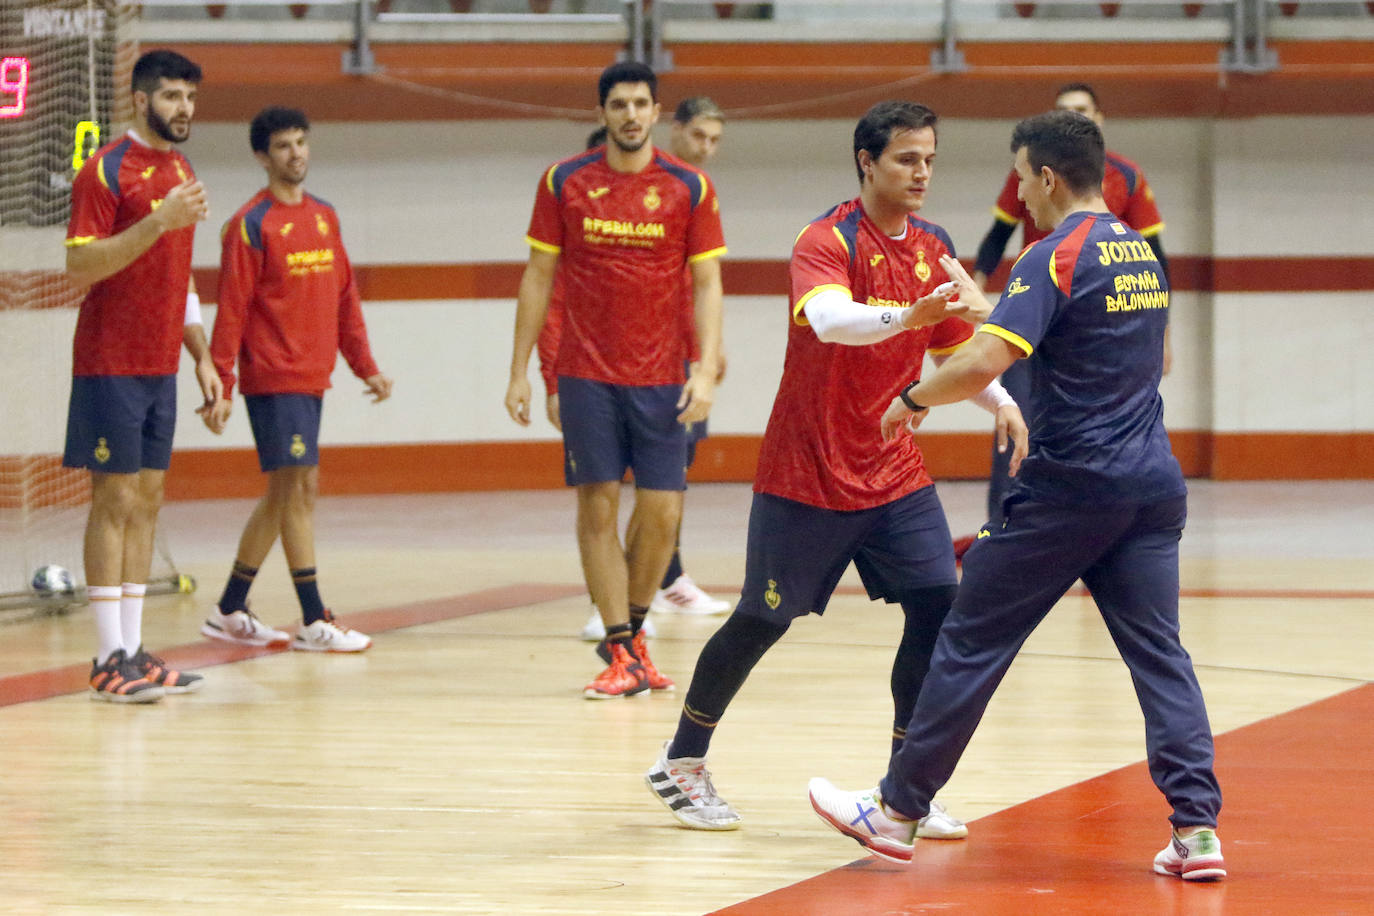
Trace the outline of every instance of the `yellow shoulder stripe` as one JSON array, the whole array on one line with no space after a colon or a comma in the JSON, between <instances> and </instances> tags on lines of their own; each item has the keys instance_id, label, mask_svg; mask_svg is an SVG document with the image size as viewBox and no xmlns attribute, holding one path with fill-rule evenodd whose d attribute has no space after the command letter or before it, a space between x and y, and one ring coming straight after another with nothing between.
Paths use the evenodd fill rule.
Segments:
<instances>
[{"instance_id":1,"label":"yellow shoulder stripe","mask_svg":"<svg viewBox=\"0 0 1374 916\"><path fill-rule=\"evenodd\" d=\"M840 241L846 252L852 259L853 253L850 249L848 243L842 234L836 226L832 226L832 231L837 239Z\"/></svg>"},{"instance_id":2,"label":"yellow shoulder stripe","mask_svg":"<svg viewBox=\"0 0 1374 916\"><path fill-rule=\"evenodd\" d=\"M999 207L994 205L992 212L996 220L1005 224L1014 226L1019 223L1019 220Z\"/></svg>"},{"instance_id":3,"label":"yellow shoulder stripe","mask_svg":"<svg viewBox=\"0 0 1374 916\"><path fill-rule=\"evenodd\" d=\"M1147 238L1157 235L1162 232L1166 225L1162 221L1154 225L1142 228L1137 228L1137 232L1143 237Z\"/></svg>"},{"instance_id":4,"label":"yellow shoulder stripe","mask_svg":"<svg viewBox=\"0 0 1374 916\"><path fill-rule=\"evenodd\" d=\"M1015 333L996 325L985 323L978 327L978 333L988 333L1007 341L1018 348L1027 356L1033 354L1033 347L1023 338Z\"/></svg>"},{"instance_id":5,"label":"yellow shoulder stripe","mask_svg":"<svg viewBox=\"0 0 1374 916\"><path fill-rule=\"evenodd\" d=\"M706 259L719 257L725 254L728 249L724 246L719 247L690 256L687 260L689 264L698 262Z\"/></svg>"},{"instance_id":6,"label":"yellow shoulder stripe","mask_svg":"<svg viewBox=\"0 0 1374 916\"><path fill-rule=\"evenodd\" d=\"M552 194L554 191L554 176L557 166L555 165L549 168L545 177L545 182L548 189Z\"/></svg>"},{"instance_id":7,"label":"yellow shoulder stripe","mask_svg":"<svg viewBox=\"0 0 1374 916\"><path fill-rule=\"evenodd\" d=\"M559 254L561 251L561 247L556 245L552 245L533 238L527 235L524 240L533 248L539 251L551 254Z\"/></svg>"}]
</instances>

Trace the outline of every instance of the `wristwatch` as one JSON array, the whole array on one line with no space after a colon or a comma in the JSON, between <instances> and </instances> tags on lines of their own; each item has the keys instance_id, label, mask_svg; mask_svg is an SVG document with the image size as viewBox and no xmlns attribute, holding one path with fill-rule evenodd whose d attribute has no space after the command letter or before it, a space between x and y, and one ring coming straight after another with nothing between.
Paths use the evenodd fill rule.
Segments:
<instances>
[{"instance_id":1,"label":"wristwatch","mask_svg":"<svg viewBox=\"0 0 1374 916\"><path fill-rule=\"evenodd\" d=\"M918 378L902 389L899 393L899 398L908 409L914 413L924 411L930 409L917 403L910 398L909 393L912 389L918 385L920 380Z\"/></svg>"}]
</instances>

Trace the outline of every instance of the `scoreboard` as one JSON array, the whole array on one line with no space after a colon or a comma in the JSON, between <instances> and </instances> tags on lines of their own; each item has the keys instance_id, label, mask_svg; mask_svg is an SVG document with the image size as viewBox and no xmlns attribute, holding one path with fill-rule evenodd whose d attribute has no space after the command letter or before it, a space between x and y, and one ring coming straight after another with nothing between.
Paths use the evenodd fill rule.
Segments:
<instances>
[{"instance_id":1,"label":"scoreboard","mask_svg":"<svg viewBox=\"0 0 1374 916\"><path fill-rule=\"evenodd\" d=\"M113 70L118 41L116 30L118 4L110 0L88 3L82 0L0 0L0 225L37 227L64 224L68 218L71 182L77 170L108 133L113 111Z\"/></svg>"}]
</instances>

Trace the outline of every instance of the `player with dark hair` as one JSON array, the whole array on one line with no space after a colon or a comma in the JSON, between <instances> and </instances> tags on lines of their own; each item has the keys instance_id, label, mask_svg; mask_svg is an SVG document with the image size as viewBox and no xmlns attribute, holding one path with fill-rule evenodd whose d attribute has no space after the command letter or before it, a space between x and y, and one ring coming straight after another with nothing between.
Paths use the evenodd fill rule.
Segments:
<instances>
[{"instance_id":1,"label":"player with dark hair","mask_svg":"<svg viewBox=\"0 0 1374 916\"><path fill-rule=\"evenodd\" d=\"M390 397L393 380L380 372L371 354L358 293L334 207L303 190L309 164L309 122L303 111L269 106L254 118L249 131L250 145L269 182L228 220L223 233L219 300L211 351L224 391L205 421L218 434L231 414L236 362L262 471L268 475L267 488L245 526L225 591L201 628L208 637L250 645L290 644L297 650L359 653L372 645L370 637L339 624L324 605L318 590L314 538L314 506L318 490L318 444L323 395L340 351L375 403ZM303 625L293 638L262 623L248 608L247 596L256 575L279 535L301 608Z\"/></svg>"},{"instance_id":2,"label":"player with dark hair","mask_svg":"<svg viewBox=\"0 0 1374 916\"><path fill-rule=\"evenodd\" d=\"M810 781L811 804L827 823L881 857L909 862L920 822L957 764L997 687L1025 640L1076 580L1083 579L1130 673L1145 721L1148 764L1152 778L1173 809L1171 843L1154 859L1154 871L1191 880L1220 879L1226 873L1215 829L1222 798L1213 769L1213 742L1203 697L1180 636L1178 545L1186 517L1186 487L1163 424L1159 389L1168 298L1168 282L1148 242L1108 210L1101 191L1104 149L1098 125L1076 112L1056 111L1023 120L1011 136L1020 197L1038 226L1051 232L1019 257L1005 292L970 344L951 357L931 378L914 383L893 400L881 420L884 439L905 439L903 429L924 419L930 407L957 401L988 383L1017 359L1027 359L1032 375L1031 452L1022 464L1001 521L986 525L965 557L959 592L943 626L904 739L877 789L844 792L820 777ZM982 299L978 285L951 259L941 262L960 283L961 298Z\"/></svg>"},{"instance_id":3,"label":"player with dark hair","mask_svg":"<svg viewBox=\"0 0 1374 916\"><path fill-rule=\"evenodd\" d=\"M1157 208L1153 192L1142 170L1133 161L1107 150L1102 191L1108 209L1141 234L1149 243L1167 281L1168 267L1162 245L1163 220ZM979 246L972 279L983 289L998 266L1008 241L1019 224L1022 229L1022 248L1049 234L1036 226L1024 204L1017 196L1018 178L1013 170L1007 177L993 210L994 222ZM1063 85L1055 94L1055 109L1080 112L1101 127L1105 116L1092 87L1082 82ZM988 518L995 522L1000 519L1001 507L1010 483L1008 468L1009 455L998 443L994 443L988 495ZM1010 394L1020 402L1029 400L1029 377L1025 363L1016 362L1001 381ZM1172 357L1167 332L1164 347L1164 373L1168 373ZM958 550L966 549L972 538L961 538Z\"/></svg>"},{"instance_id":4,"label":"player with dark hair","mask_svg":"<svg viewBox=\"0 0 1374 916\"><path fill-rule=\"evenodd\" d=\"M557 352L559 411L564 441L566 482L577 489L579 551L589 591L601 614L607 635L597 648L608 666L583 692L595 700L674 686L651 663L641 628L652 596L667 566L681 512L686 460L686 425L706 419L713 400L720 345L721 310L720 257L725 251L715 193L706 175L654 147L649 133L659 114L654 71L639 63L622 62L608 66L599 79L597 117L608 128L608 143L551 166L540 181L527 237L532 252L519 289L510 378L504 404L513 420L530 424L529 356L544 323L555 273L562 269L565 283L564 330ZM684 381L685 352L680 327L684 285L689 272L700 358ZM620 482L627 468L634 471L637 524L622 547L617 529Z\"/></svg>"},{"instance_id":5,"label":"player with dark hair","mask_svg":"<svg viewBox=\"0 0 1374 916\"><path fill-rule=\"evenodd\" d=\"M923 206L936 157L936 114L911 102L882 102L869 109L854 131L854 160L861 184L859 197L832 208L803 229L794 244L790 265L789 331L783 375L762 443L749 522L745 580L736 610L702 648L676 731L644 778L650 789L683 825L698 829L725 830L737 828L741 818L714 789L705 760L714 729L755 665L797 617L823 613L841 576L853 561L871 599L900 605L906 620L889 681L894 705L894 748L921 689L937 631L953 599L957 578L946 519L921 452L910 436L883 442L877 424L889 401L919 370L926 352L940 360L970 339L974 327L950 314L948 278L940 262L953 257L953 243L943 228L915 215ZM1019 411L994 381L973 399L994 414L1024 455L1026 432ZM933 807L920 824L923 837L958 838L968 833L962 822Z\"/></svg>"},{"instance_id":6,"label":"player with dark hair","mask_svg":"<svg viewBox=\"0 0 1374 916\"><path fill-rule=\"evenodd\" d=\"M89 681L93 697L109 701L145 703L203 687L202 676L173 670L141 647L143 606L175 424L178 353L183 344L194 359L205 412L220 398L220 383L211 362L190 270L194 225L208 215L206 194L186 158L173 147L189 138L201 73L197 64L174 52L157 49L140 57L133 70L132 93L138 126L93 154L75 178L66 244L66 276L75 288L84 291L73 344L73 378L63 464L91 470L92 500L84 537L84 563L88 598L96 621L98 648Z\"/></svg>"}]
</instances>

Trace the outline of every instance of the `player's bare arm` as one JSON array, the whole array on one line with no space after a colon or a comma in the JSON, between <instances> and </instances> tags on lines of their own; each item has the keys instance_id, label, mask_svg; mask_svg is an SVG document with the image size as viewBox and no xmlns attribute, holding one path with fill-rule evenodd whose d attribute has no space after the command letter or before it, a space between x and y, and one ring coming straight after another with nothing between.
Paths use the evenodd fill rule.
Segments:
<instances>
[{"instance_id":1,"label":"player's bare arm","mask_svg":"<svg viewBox=\"0 0 1374 916\"><path fill-rule=\"evenodd\" d=\"M212 412L215 406L223 397L223 384L213 363L203 325L196 323L183 325L183 342L185 347L195 361L196 378L203 396L203 404L195 411L205 420Z\"/></svg>"},{"instance_id":2,"label":"player's bare arm","mask_svg":"<svg viewBox=\"0 0 1374 916\"><path fill-rule=\"evenodd\" d=\"M527 377L529 360L546 317L559 254L531 248L530 257L522 277L518 293L510 376L504 403L508 413L514 421L523 426L530 425L531 388Z\"/></svg>"},{"instance_id":3,"label":"player's bare arm","mask_svg":"<svg viewBox=\"0 0 1374 916\"><path fill-rule=\"evenodd\" d=\"M149 250L165 232L187 227L207 218L209 211L204 186L197 180L191 179L172 188L157 209L116 235L68 247L66 254L66 277L79 292L122 270Z\"/></svg>"},{"instance_id":4,"label":"player's bare arm","mask_svg":"<svg viewBox=\"0 0 1374 916\"><path fill-rule=\"evenodd\" d=\"M723 291L719 258L711 257L692 262L690 266L693 285L694 317L701 358L690 366L691 372L677 406L681 411L677 418L679 422L686 424L700 422L707 419L714 400L714 391L720 364Z\"/></svg>"},{"instance_id":5,"label":"player's bare arm","mask_svg":"<svg viewBox=\"0 0 1374 916\"><path fill-rule=\"evenodd\" d=\"M991 334L978 333L946 359L929 379L924 380L906 393L908 399L918 406L925 408L952 403L970 398L982 391L1019 357L1020 351L1004 340ZM887 441L900 434L913 413L908 404L899 397L890 404L881 421L882 438Z\"/></svg>"}]
</instances>

